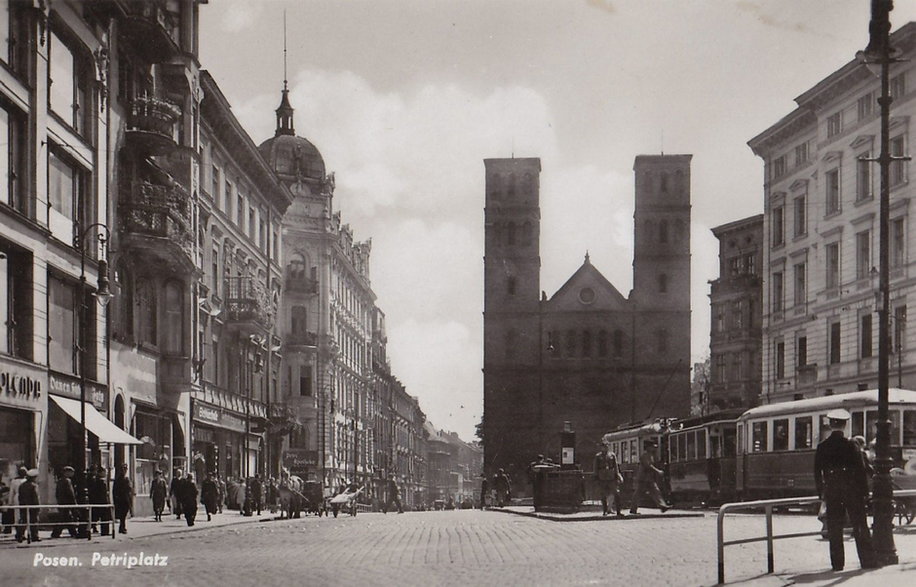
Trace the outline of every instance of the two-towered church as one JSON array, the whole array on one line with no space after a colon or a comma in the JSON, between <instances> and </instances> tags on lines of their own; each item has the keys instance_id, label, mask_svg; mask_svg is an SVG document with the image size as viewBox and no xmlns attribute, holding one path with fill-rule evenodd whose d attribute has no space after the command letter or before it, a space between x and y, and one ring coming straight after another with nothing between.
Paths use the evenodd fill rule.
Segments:
<instances>
[{"instance_id":1,"label":"two-towered church","mask_svg":"<svg viewBox=\"0 0 916 587\"><path fill-rule=\"evenodd\" d=\"M690 347L690 155L639 155L635 161L635 190L633 288L626 298L593 266L587 253L583 264L551 298L540 288L540 158L485 159L486 185L485 230L484 383L483 442L486 474L490 475L503 467L523 493L526 467L540 453L558 460L560 453L560 434L566 421L576 433L576 459L586 470L602 435L626 423L687 414L689 406Z\"/></svg>"}]
</instances>

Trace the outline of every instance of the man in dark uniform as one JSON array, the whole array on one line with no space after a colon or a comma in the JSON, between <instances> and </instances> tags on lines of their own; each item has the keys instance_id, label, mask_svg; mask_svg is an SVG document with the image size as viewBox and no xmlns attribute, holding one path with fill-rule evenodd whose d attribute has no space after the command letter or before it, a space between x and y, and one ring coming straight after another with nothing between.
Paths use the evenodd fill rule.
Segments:
<instances>
[{"instance_id":1,"label":"man in dark uniform","mask_svg":"<svg viewBox=\"0 0 916 587\"><path fill-rule=\"evenodd\" d=\"M256 511L259 516L261 515L262 501L262 483L259 474L255 474L250 483L251 496L252 502L251 509Z\"/></svg>"},{"instance_id":2,"label":"man in dark uniform","mask_svg":"<svg viewBox=\"0 0 916 587\"><path fill-rule=\"evenodd\" d=\"M72 481L75 471L73 467L68 465L63 468L56 487L56 497L58 505L73 505L77 504L76 495ZM61 525L55 526L51 534L52 538L59 538L65 528L71 537L77 537L77 527L73 523L77 517L75 508L61 508L59 511Z\"/></svg>"},{"instance_id":3,"label":"man in dark uniform","mask_svg":"<svg viewBox=\"0 0 916 587\"><path fill-rule=\"evenodd\" d=\"M849 412L843 409L829 411L827 415L832 434L819 444L816 451L814 472L817 491L826 504L827 528L831 564L834 571L843 570L845 561L843 538L843 528L847 513L853 527L853 533L860 562L862 568L876 568L877 563L866 518L865 504L868 494L868 481L862 456L852 441L844 437L845 426L850 417Z\"/></svg>"}]
</instances>

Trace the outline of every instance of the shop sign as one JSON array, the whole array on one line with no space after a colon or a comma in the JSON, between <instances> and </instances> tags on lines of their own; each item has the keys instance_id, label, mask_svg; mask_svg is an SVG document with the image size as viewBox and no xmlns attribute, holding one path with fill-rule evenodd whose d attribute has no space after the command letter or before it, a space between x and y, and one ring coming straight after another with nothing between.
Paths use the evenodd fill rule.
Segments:
<instances>
[{"instance_id":1,"label":"shop sign","mask_svg":"<svg viewBox=\"0 0 916 587\"><path fill-rule=\"evenodd\" d=\"M78 400L81 400L80 383L78 378L58 374L51 372L49 375L49 391L54 394ZM84 383L86 396L90 403L105 415L108 411L108 393L107 388L88 381Z\"/></svg>"},{"instance_id":2,"label":"shop sign","mask_svg":"<svg viewBox=\"0 0 916 587\"><path fill-rule=\"evenodd\" d=\"M35 408L41 398L42 390L42 380L38 378L37 374L33 373L14 365L2 365L0 369L0 403Z\"/></svg>"},{"instance_id":3,"label":"shop sign","mask_svg":"<svg viewBox=\"0 0 916 587\"><path fill-rule=\"evenodd\" d=\"M291 474L299 475L301 476L311 468L317 467L318 461L318 451L301 449L287 449L283 457L283 466L289 470Z\"/></svg>"},{"instance_id":4,"label":"shop sign","mask_svg":"<svg viewBox=\"0 0 916 587\"><path fill-rule=\"evenodd\" d=\"M194 419L200 422L240 432L245 432L246 427L244 418L228 412L221 408L197 401L194 404L193 415Z\"/></svg>"}]
</instances>

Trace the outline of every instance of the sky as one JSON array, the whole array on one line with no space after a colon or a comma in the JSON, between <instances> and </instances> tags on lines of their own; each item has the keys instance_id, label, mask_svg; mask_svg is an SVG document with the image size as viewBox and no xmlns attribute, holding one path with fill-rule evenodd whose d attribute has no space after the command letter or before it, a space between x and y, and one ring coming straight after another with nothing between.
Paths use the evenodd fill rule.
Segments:
<instances>
[{"instance_id":1,"label":"sky","mask_svg":"<svg viewBox=\"0 0 916 587\"><path fill-rule=\"evenodd\" d=\"M360 241L372 238L371 283L387 319L388 351L393 372L416 398L432 424L471 440L482 414L484 158L518 157L541 158L541 288L551 297L583 262L585 254L625 297L632 287L634 160L639 154L693 154L691 247L692 357L696 363L708 356L710 321L708 281L718 278L718 244L710 229L763 211L763 161L752 154L746 142L795 109L794 98L852 59L868 43L869 0L211 0L201 7L200 58L232 105L233 111L257 144L273 135L284 74L283 23L286 12L288 78L297 134L313 141L336 176L335 207ZM916 17L916 2L898 1L891 17L894 30Z\"/></svg>"}]
</instances>

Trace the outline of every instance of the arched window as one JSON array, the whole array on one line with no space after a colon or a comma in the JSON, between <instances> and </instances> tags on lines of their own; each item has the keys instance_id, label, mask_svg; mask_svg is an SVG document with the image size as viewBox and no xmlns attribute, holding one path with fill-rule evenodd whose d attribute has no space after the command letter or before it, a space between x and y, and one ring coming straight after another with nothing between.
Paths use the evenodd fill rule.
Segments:
<instances>
[{"instance_id":1,"label":"arched window","mask_svg":"<svg viewBox=\"0 0 916 587\"><path fill-rule=\"evenodd\" d=\"M664 172L660 174L660 193L667 194L669 190L669 178L668 174Z\"/></svg>"},{"instance_id":2,"label":"arched window","mask_svg":"<svg viewBox=\"0 0 916 587\"><path fill-rule=\"evenodd\" d=\"M137 279L136 288L136 302L138 313L138 336L139 342L153 345L157 345L157 298L155 290L151 282L145 278Z\"/></svg>"},{"instance_id":3,"label":"arched window","mask_svg":"<svg viewBox=\"0 0 916 587\"><path fill-rule=\"evenodd\" d=\"M592 336L590 331L586 330L582 332L582 357L590 357L592 352Z\"/></svg>"},{"instance_id":4,"label":"arched window","mask_svg":"<svg viewBox=\"0 0 916 587\"><path fill-rule=\"evenodd\" d=\"M517 231L516 226L513 222L509 222L507 229L507 237L508 245L516 245L516 235Z\"/></svg>"},{"instance_id":5,"label":"arched window","mask_svg":"<svg viewBox=\"0 0 916 587\"><path fill-rule=\"evenodd\" d=\"M533 233L531 221L526 221L522 228L522 245L528 246L532 244Z\"/></svg>"},{"instance_id":6,"label":"arched window","mask_svg":"<svg viewBox=\"0 0 916 587\"><path fill-rule=\"evenodd\" d=\"M667 293L668 289L668 278L666 274L663 273L658 275L658 289L659 293Z\"/></svg>"},{"instance_id":7,"label":"arched window","mask_svg":"<svg viewBox=\"0 0 916 587\"><path fill-rule=\"evenodd\" d=\"M685 180L683 170L678 169L675 174L675 191L677 195L683 193Z\"/></svg>"},{"instance_id":8,"label":"arched window","mask_svg":"<svg viewBox=\"0 0 916 587\"><path fill-rule=\"evenodd\" d=\"M623 352L624 337L622 331L618 329L614 331L613 338L613 352L615 357L619 357L622 356Z\"/></svg>"},{"instance_id":9,"label":"arched window","mask_svg":"<svg viewBox=\"0 0 916 587\"><path fill-rule=\"evenodd\" d=\"M170 281L165 284L165 305L164 309L165 325L164 339L165 352L171 354L181 354L183 350L183 296L181 286L178 282Z\"/></svg>"},{"instance_id":10,"label":"arched window","mask_svg":"<svg viewBox=\"0 0 916 587\"><path fill-rule=\"evenodd\" d=\"M606 357L608 353L608 333L604 330L600 330L598 334L598 355L601 357Z\"/></svg>"},{"instance_id":11,"label":"arched window","mask_svg":"<svg viewBox=\"0 0 916 587\"><path fill-rule=\"evenodd\" d=\"M668 221L663 219L659 224L659 243L668 243Z\"/></svg>"},{"instance_id":12,"label":"arched window","mask_svg":"<svg viewBox=\"0 0 916 587\"><path fill-rule=\"evenodd\" d=\"M515 198L516 193L516 177L514 173L510 173L508 177L507 194L509 199Z\"/></svg>"},{"instance_id":13,"label":"arched window","mask_svg":"<svg viewBox=\"0 0 916 587\"><path fill-rule=\"evenodd\" d=\"M513 296L516 294L517 286L517 282L516 277L510 275L507 279L507 291L508 295Z\"/></svg>"},{"instance_id":14,"label":"arched window","mask_svg":"<svg viewBox=\"0 0 916 587\"><path fill-rule=\"evenodd\" d=\"M676 242L681 242L685 237L685 225L684 220L678 219L675 224L675 236Z\"/></svg>"},{"instance_id":15,"label":"arched window","mask_svg":"<svg viewBox=\"0 0 916 587\"><path fill-rule=\"evenodd\" d=\"M650 220L645 220L644 223L643 238L645 242L650 243L653 241L654 234L653 231L654 227L654 223Z\"/></svg>"}]
</instances>

